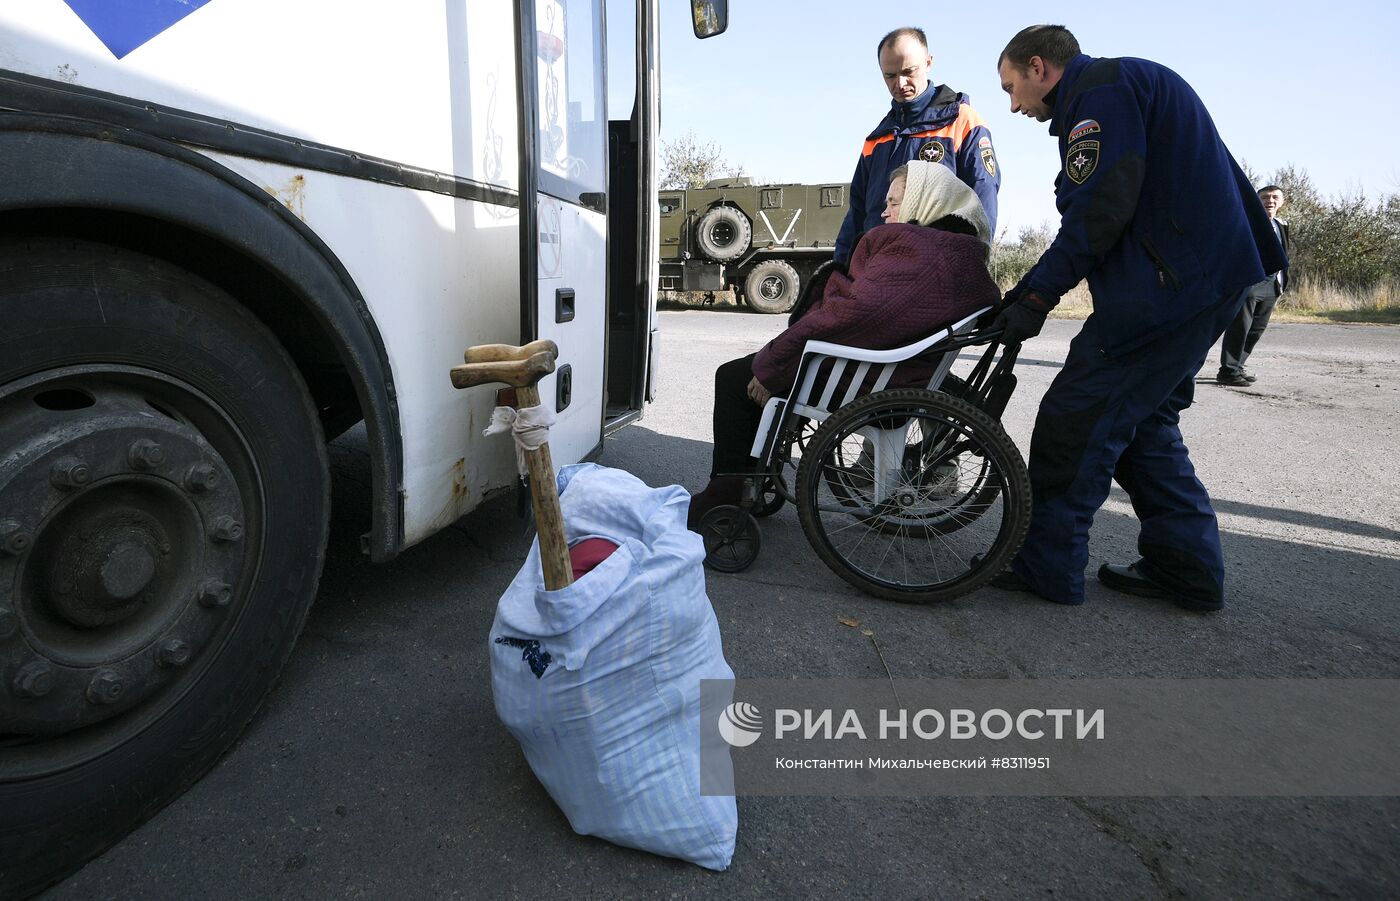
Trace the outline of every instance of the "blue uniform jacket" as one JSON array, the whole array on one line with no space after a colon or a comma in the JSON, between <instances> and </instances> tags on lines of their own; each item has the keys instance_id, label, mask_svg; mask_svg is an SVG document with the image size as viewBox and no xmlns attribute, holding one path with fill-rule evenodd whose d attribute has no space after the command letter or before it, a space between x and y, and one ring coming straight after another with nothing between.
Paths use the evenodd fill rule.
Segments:
<instances>
[{"instance_id":1,"label":"blue uniform jacket","mask_svg":"<svg viewBox=\"0 0 1400 901\"><path fill-rule=\"evenodd\" d=\"M1021 284L1056 299L1087 277L1105 351L1112 355L1139 347L1288 264L1252 186L1223 143L1202 101L1180 76L1159 64L1135 58L1097 59L1081 54L1068 64L1057 87L1050 133L1058 136L1062 167L1056 182L1056 198L1063 222L1053 242Z\"/></svg>"},{"instance_id":2,"label":"blue uniform jacket","mask_svg":"<svg viewBox=\"0 0 1400 901\"><path fill-rule=\"evenodd\" d=\"M1001 175L988 128L965 94L953 91L945 85L928 86L922 94L908 102L891 101L891 110L866 140L851 183L848 212L835 243L835 260L846 265L861 234L884 223L881 217L892 171L915 158L945 164L978 195L995 234L997 198Z\"/></svg>"}]
</instances>

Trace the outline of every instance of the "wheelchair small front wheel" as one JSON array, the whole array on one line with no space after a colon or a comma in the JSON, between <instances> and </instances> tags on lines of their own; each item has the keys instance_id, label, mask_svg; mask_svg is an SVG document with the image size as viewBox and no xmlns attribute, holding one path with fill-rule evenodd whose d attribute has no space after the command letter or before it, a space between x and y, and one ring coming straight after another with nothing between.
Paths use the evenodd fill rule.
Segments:
<instances>
[{"instance_id":1,"label":"wheelchair small front wheel","mask_svg":"<svg viewBox=\"0 0 1400 901\"><path fill-rule=\"evenodd\" d=\"M706 552L705 565L720 572L732 573L746 570L757 558L761 549L761 530L755 517L738 506L723 505L714 508L704 514L699 522L699 533L703 541Z\"/></svg>"}]
</instances>

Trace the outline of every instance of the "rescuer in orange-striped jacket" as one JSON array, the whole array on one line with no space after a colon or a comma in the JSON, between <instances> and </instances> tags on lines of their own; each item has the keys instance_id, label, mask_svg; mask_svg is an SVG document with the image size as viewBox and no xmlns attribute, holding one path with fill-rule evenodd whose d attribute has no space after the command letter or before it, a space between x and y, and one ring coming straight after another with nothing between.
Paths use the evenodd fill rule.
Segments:
<instances>
[{"instance_id":1,"label":"rescuer in orange-striped jacket","mask_svg":"<svg viewBox=\"0 0 1400 901\"><path fill-rule=\"evenodd\" d=\"M846 265L859 238L866 231L881 224L885 193L893 170L915 159L946 165L977 194L995 236L998 192L1001 176L987 125L971 105L967 96L944 85L929 84L931 62L925 34L920 28L906 27L889 32L876 47L883 78L892 98L891 110L866 140L850 186L849 209L834 246L836 263Z\"/></svg>"}]
</instances>

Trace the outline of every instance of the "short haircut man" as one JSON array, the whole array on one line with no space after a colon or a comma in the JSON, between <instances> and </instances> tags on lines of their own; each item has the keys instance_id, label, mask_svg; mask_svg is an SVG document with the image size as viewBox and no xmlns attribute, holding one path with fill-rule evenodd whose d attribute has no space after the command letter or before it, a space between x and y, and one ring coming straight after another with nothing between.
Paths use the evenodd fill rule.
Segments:
<instances>
[{"instance_id":1,"label":"short haircut man","mask_svg":"<svg viewBox=\"0 0 1400 901\"><path fill-rule=\"evenodd\" d=\"M1286 267L1280 271L1272 272L1251 288L1239 312L1222 337L1220 363L1216 378L1217 383L1226 387L1245 388L1252 386L1258 379L1245 365L1266 329L1273 311L1288 285L1288 271ZM1290 241L1287 223L1276 215L1286 200L1281 186L1271 184L1257 190L1258 199L1286 256Z\"/></svg>"},{"instance_id":2,"label":"short haircut man","mask_svg":"<svg viewBox=\"0 0 1400 901\"><path fill-rule=\"evenodd\" d=\"M1224 145L1203 103L1179 74L1141 58L1095 59L1080 53L1077 39L1062 25L1036 25L1017 33L998 57L997 69L1014 111L1047 123L1058 142L1061 170L1054 187L1062 221L1054 241L1014 289L993 324L1009 346L1035 336L1060 297L1087 277L1095 309L1071 343L1065 363L1041 401L1030 445L1029 472L1034 500L1029 532L1010 569L994 578L993 586L1033 592L1058 604L1083 604L1089 526L1115 480L1128 492L1140 524L1137 562L1102 565L1098 579L1113 590L1167 599L1191 611L1217 610L1224 605L1224 564L1215 514L1189 459L1177 419L1192 400L1195 377L1208 351L1239 310L1250 285L1282 266L1283 254L1249 182Z\"/></svg>"},{"instance_id":3,"label":"short haircut man","mask_svg":"<svg viewBox=\"0 0 1400 901\"><path fill-rule=\"evenodd\" d=\"M998 58L997 64L999 69L1003 61L1008 61L1024 72L1032 57L1038 56L1061 69L1081 53L1079 43L1072 33L1062 25L1035 25L1024 29L1011 39Z\"/></svg>"},{"instance_id":4,"label":"short haircut man","mask_svg":"<svg viewBox=\"0 0 1400 901\"><path fill-rule=\"evenodd\" d=\"M894 45L899 38L906 37L913 39L927 51L928 45L926 34L923 29L911 26L897 28L886 34L877 45L877 58L886 48Z\"/></svg>"},{"instance_id":5,"label":"short haircut man","mask_svg":"<svg viewBox=\"0 0 1400 901\"><path fill-rule=\"evenodd\" d=\"M914 159L946 166L975 193L994 229L1001 175L988 128L966 95L930 81L931 56L925 31L909 25L887 32L877 44L877 61L891 100L889 112L865 139L850 185L848 211L836 240L834 259L841 264L848 263L860 237L867 231L881 225L885 194L892 170Z\"/></svg>"}]
</instances>

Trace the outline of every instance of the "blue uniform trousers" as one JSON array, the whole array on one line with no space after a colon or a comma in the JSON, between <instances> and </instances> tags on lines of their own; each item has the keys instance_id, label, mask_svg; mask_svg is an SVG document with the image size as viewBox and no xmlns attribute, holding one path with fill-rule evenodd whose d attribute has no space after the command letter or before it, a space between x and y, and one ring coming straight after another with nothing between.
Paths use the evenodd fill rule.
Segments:
<instances>
[{"instance_id":1,"label":"blue uniform trousers","mask_svg":"<svg viewBox=\"0 0 1400 901\"><path fill-rule=\"evenodd\" d=\"M1187 597L1204 600L1223 600L1224 565L1216 518L1205 489L1196 476L1178 426L1180 413L1192 403L1195 378L1210 348L1239 313L1248 288L1209 308L1151 344L1116 359L1103 353L1095 315L1091 315L1071 344L1065 364L1042 399L1032 437L1029 470L1034 495L1029 535L1011 567L1041 596L1061 604L1082 604L1090 525L1115 479L1127 492L1141 525L1138 545L1148 576Z\"/></svg>"}]
</instances>

